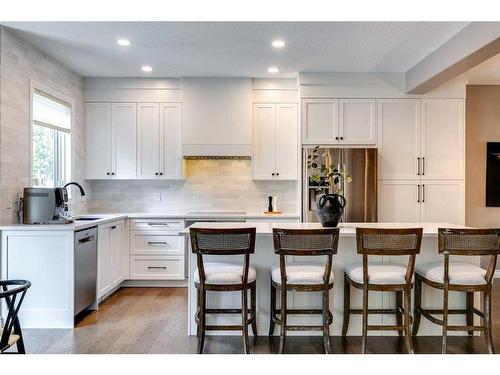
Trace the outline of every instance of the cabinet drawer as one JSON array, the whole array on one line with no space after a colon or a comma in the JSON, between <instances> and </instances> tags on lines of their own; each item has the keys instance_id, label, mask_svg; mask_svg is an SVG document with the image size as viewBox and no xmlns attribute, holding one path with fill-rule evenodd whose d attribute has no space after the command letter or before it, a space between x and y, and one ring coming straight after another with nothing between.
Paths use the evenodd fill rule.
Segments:
<instances>
[{"instance_id":1,"label":"cabinet drawer","mask_svg":"<svg viewBox=\"0 0 500 375\"><path fill-rule=\"evenodd\" d=\"M183 244L184 243L183 238L175 234L169 235L162 233L162 234L146 232L131 232L131 240L130 253L137 255L141 254L148 255L181 255L184 253Z\"/></svg>"},{"instance_id":2,"label":"cabinet drawer","mask_svg":"<svg viewBox=\"0 0 500 375\"><path fill-rule=\"evenodd\" d=\"M130 279L141 280L179 280L184 279L184 256L155 257L139 256L130 256Z\"/></svg>"},{"instance_id":3,"label":"cabinet drawer","mask_svg":"<svg viewBox=\"0 0 500 375\"><path fill-rule=\"evenodd\" d=\"M131 222L131 230L152 231L176 231L184 229L184 220L178 219L133 219Z\"/></svg>"}]
</instances>

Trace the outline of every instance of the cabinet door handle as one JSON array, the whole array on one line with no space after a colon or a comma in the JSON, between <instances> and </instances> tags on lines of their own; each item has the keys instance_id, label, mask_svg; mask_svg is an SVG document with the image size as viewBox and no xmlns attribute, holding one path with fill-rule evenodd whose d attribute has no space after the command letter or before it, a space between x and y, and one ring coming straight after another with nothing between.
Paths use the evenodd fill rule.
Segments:
<instances>
[{"instance_id":1,"label":"cabinet door handle","mask_svg":"<svg viewBox=\"0 0 500 375\"><path fill-rule=\"evenodd\" d=\"M162 171L161 173L160 171L159 175L163 175Z\"/></svg>"},{"instance_id":2,"label":"cabinet door handle","mask_svg":"<svg viewBox=\"0 0 500 375\"><path fill-rule=\"evenodd\" d=\"M345 139L341 136L340 139L341 140Z\"/></svg>"},{"instance_id":3,"label":"cabinet door handle","mask_svg":"<svg viewBox=\"0 0 500 375\"><path fill-rule=\"evenodd\" d=\"M420 157L417 157L417 175L420 175Z\"/></svg>"},{"instance_id":4,"label":"cabinet door handle","mask_svg":"<svg viewBox=\"0 0 500 375\"><path fill-rule=\"evenodd\" d=\"M276 173L277 176L279 176L279 173Z\"/></svg>"},{"instance_id":5,"label":"cabinet door handle","mask_svg":"<svg viewBox=\"0 0 500 375\"><path fill-rule=\"evenodd\" d=\"M109 228L113 230L116 229L116 226L114 225Z\"/></svg>"},{"instance_id":6,"label":"cabinet door handle","mask_svg":"<svg viewBox=\"0 0 500 375\"><path fill-rule=\"evenodd\" d=\"M109 171L108 173L107 171L107 175L110 175Z\"/></svg>"},{"instance_id":7,"label":"cabinet door handle","mask_svg":"<svg viewBox=\"0 0 500 375\"><path fill-rule=\"evenodd\" d=\"M149 226L154 227L164 227L169 225L166 223L148 223Z\"/></svg>"},{"instance_id":8,"label":"cabinet door handle","mask_svg":"<svg viewBox=\"0 0 500 375\"><path fill-rule=\"evenodd\" d=\"M422 185L422 203L425 203L425 185Z\"/></svg>"},{"instance_id":9,"label":"cabinet door handle","mask_svg":"<svg viewBox=\"0 0 500 375\"><path fill-rule=\"evenodd\" d=\"M165 246L169 244L165 241L148 241L148 245L165 245Z\"/></svg>"},{"instance_id":10,"label":"cabinet door handle","mask_svg":"<svg viewBox=\"0 0 500 375\"><path fill-rule=\"evenodd\" d=\"M167 267L165 266L149 266L146 268L151 269L162 269L166 270Z\"/></svg>"},{"instance_id":11,"label":"cabinet door handle","mask_svg":"<svg viewBox=\"0 0 500 375\"><path fill-rule=\"evenodd\" d=\"M272 176L275 176L275 173L272 173Z\"/></svg>"},{"instance_id":12,"label":"cabinet door handle","mask_svg":"<svg viewBox=\"0 0 500 375\"><path fill-rule=\"evenodd\" d=\"M422 157L422 175L425 175L425 157Z\"/></svg>"},{"instance_id":13,"label":"cabinet door handle","mask_svg":"<svg viewBox=\"0 0 500 375\"><path fill-rule=\"evenodd\" d=\"M420 203L420 185L417 185L417 203Z\"/></svg>"},{"instance_id":14,"label":"cabinet door handle","mask_svg":"<svg viewBox=\"0 0 500 375\"><path fill-rule=\"evenodd\" d=\"M94 236L90 236L79 240L78 243L81 244L88 242L93 241L95 237Z\"/></svg>"}]
</instances>

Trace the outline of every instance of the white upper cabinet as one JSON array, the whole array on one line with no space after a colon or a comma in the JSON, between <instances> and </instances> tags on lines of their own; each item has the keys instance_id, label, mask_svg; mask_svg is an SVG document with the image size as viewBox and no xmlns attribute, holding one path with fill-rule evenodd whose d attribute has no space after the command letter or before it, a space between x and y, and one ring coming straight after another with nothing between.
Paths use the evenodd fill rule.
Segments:
<instances>
[{"instance_id":1,"label":"white upper cabinet","mask_svg":"<svg viewBox=\"0 0 500 375\"><path fill-rule=\"evenodd\" d=\"M311 99L302 101L302 143L309 145L326 145L330 144L337 145L375 145L377 140L376 125L376 101L373 99Z\"/></svg>"},{"instance_id":2,"label":"white upper cabinet","mask_svg":"<svg viewBox=\"0 0 500 375\"><path fill-rule=\"evenodd\" d=\"M297 104L276 104L276 171L278 179L287 180L296 180L298 177L298 123Z\"/></svg>"},{"instance_id":3,"label":"white upper cabinet","mask_svg":"<svg viewBox=\"0 0 500 375\"><path fill-rule=\"evenodd\" d=\"M420 154L420 99L382 99L378 101L379 163L379 177L383 179L419 179L418 164Z\"/></svg>"},{"instance_id":4,"label":"white upper cabinet","mask_svg":"<svg viewBox=\"0 0 500 375\"><path fill-rule=\"evenodd\" d=\"M254 179L270 179L275 176L276 165L275 158L275 144L276 140L275 119L275 104L255 104L253 116L254 130L253 145L254 149L252 161Z\"/></svg>"},{"instance_id":5,"label":"white upper cabinet","mask_svg":"<svg viewBox=\"0 0 500 375\"><path fill-rule=\"evenodd\" d=\"M338 144L338 99L326 100L315 99L317 100L302 100L302 143L310 145L323 144Z\"/></svg>"},{"instance_id":6,"label":"white upper cabinet","mask_svg":"<svg viewBox=\"0 0 500 375\"><path fill-rule=\"evenodd\" d=\"M442 179L458 179L464 177L464 103L463 99L422 99L421 104L421 158L422 156L421 173L423 178Z\"/></svg>"},{"instance_id":7,"label":"white upper cabinet","mask_svg":"<svg viewBox=\"0 0 500 375\"><path fill-rule=\"evenodd\" d=\"M159 103L138 103L137 110L137 178L150 179L158 178L160 171L160 130L159 107Z\"/></svg>"},{"instance_id":8,"label":"white upper cabinet","mask_svg":"<svg viewBox=\"0 0 500 375\"><path fill-rule=\"evenodd\" d=\"M111 105L108 103L87 103L86 108L86 179L103 179L110 178L111 168Z\"/></svg>"},{"instance_id":9,"label":"white upper cabinet","mask_svg":"<svg viewBox=\"0 0 500 375\"><path fill-rule=\"evenodd\" d=\"M376 145L376 101L373 99L339 99L339 130L338 138L340 144L348 144L353 145L357 144L368 145Z\"/></svg>"},{"instance_id":10,"label":"white upper cabinet","mask_svg":"<svg viewBox=\"0 0 500 375\"><path fill-rule=\"evenodd\" d=\"M181 134L181 103L160 103L160 119L161 143L160 148L163 154L161 160L161 176L166 179L182 179L182 152L181 147L182 143Z\"/></svg>"},{"instance_id":11,"label":"white upper cabinet","mask_svg":"<svg viewBox=\"0 0 500 375\"><path fill-rule=\"evenodd\" d=\"M253 168L253 178L267 180L296 180L298 177L298 140L297 107L294 103L287 104L283 103L264 103L262 104L254 104L254 112L253 116L254 126L254 149L252 162Z\"/></svg>"},{"instance_id":12,"label":"white upper cabinet","mask_svg":"<svg viewBox=\"0 0 500 375\"><path fill-rule=\"evenodd\" d=\"M136 176L136 103L114 103L112 106L112 140L113 138L111 155L112 161L112 174L113 178L122 179L134 179Z\"/></svg>"},{"instance_id":13,"label":"white upper cabinet","mask_svg":"<svg viewBox=\"0 0 500 375\"><path fill-rule=\"evenodd\" d=\"M181 105L177 103L138 103L138 107L137 168L137 177L144 179L182 179L181 131Z\"/></svg>"}]
</instances>

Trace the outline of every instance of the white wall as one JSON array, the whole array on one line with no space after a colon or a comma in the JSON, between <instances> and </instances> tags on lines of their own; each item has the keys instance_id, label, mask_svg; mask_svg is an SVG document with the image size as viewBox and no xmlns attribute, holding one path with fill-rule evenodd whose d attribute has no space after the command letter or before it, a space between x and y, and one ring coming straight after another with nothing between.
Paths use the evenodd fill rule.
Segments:
<instances>
[{"instance_id":1,"label":"white wall","mask_svg":"<svg viewBox=\"0 0 500 375\"><path fill-rule=\"evenodd\" d=\"M72 179L81 182L84 176L84 106L82 86L82 78L65 67L61 64L22 40L11 31L3 27L0 30L0 205L0 223L4 224L16 221L17 209L9 208L7 203L11 201L15 204L18 195L22 194L23 187L29 186L31 173L30 168L30 80L32 79L72 98L76 104L74 113L75 119L75 127L72 131L74 155L73 161L74 171Z\"/></svg>"},{"instance_id":2,"label":"white wall","mask_svg":"<svg viewBox=\"0 0 500 375\"><path fill-rule=\"evenodd\" d=\"M272 195L278 197L278 209L286 213L299 213L298 182L294 181L253 181L251 175L251 160L187 160L185 167L186 180L182 181L155 181L135 180L131 181L105 180L87 181L88 192L87 208L89 212L161 212L184 213L191 211L242 211L250 213L263 213L267 208L267 196ZM162 201L155 200L155 193L160 193Z\"/></svg>"}]
</instances>

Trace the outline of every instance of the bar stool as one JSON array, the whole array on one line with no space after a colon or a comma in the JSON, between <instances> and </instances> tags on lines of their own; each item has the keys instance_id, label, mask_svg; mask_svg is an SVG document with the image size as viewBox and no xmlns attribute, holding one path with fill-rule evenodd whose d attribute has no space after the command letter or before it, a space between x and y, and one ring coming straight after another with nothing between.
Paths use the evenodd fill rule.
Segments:
<instances>
[{"instance_id":1,"label":"bar stool","mask_svg":"<svg viewBox=\"0 0 500 375\"><path fill-rule=\"evenodd\" d=\"M0 301L5 300L6 310L7 314L3 328L0 325L0 353L2 353L14 345L16 345L18 354L25 354L25 350L21 328L18 318L18 314L27 291L31 285L30 281L22 280L5 280L0 282L1 289L0 294Z\"/></svg>"},{"instance_id":2,"label":"bar stool","mask_svg":"<svg viewBox=\"0 0 500 375\"><path fill-rule=\"evenodd\" d=\"M279 255L280 263L271 269L271 299L269 336L273 336L275 324L281 325L279 352L284 353L286 331L323 331L323 339L325 352L330 353L330 346L329 327L332 323L333 317L329 309L329 292L333 285L334 277L332 269L332 255L337 253L339 232L339 228L311 229L306 230L298 229L283 229L273 228L274 252ZM322 309L287 309L287 291L306 292L322 292ZM322 325L317 326L309 325L287 325L287 318L288 314L322 314ZM326 264L316 263L288 263L285 258L287 255L294 256L326 256ZM277 310L276 292L279 288L280 292L281 306Z\"/></svg>"},{"instance_id":3,"label":"bar stool","mask_svg":"<svg viewBox=\"0 0 500 375\"><path fill-rule=\"evenodd\" d=\"M194 280L197 291L198 306L195 320L197 324L198 348L198 353L202 354L206 331L227 330L242 330L245 354L250 354L248 335L248 325L251 325L254 336L258 335L255 316L256 308L256 270L249 265L250 254L254 254L255 244L256 228L236 228L224 229L190 228L190 235L192 252L197 255L197 266L194 276ZM206 307L206 291L224 292L231 291L242 291L242 309L210 309ZM242 325L206 325L206 314L242 314ZM204 255L243 255L243 265L230 263L204 263ZM248 290L250 290L251 303L250 310L248 307Z\"/></svg>"},{"instance_id":4,"label":"bar stool","mask_svg":"<svg viewBox=\"0 0 500 375\"><path fill-rule=\"evenodd\" d=\"M418 333L421 317L423 316L432 322L443 327L442 342L442 354L446 353L448 331L468 331L469 336L472 336L474 331L483 331L490 355L495 353L492 337L491 322L491 305L492 281L496 265L497 257L500 251L500 229L456 229L438 228L438 252L444 255L444 262L435 262L417 265L415 272L415 297L413 335ZM443 290L443 309L426 309L422 307L422 283L434 288ZM450 262L450 256L490 256L487 270L473 264L454 262ZM448 302L449 291L458 291L465 292L466 298L466 309L448 309ZM448 314L466 314L466 326L448 324ZM474 307L474 292L483 292L483 312ZM473 320L475 314L483 318L483 325L475 326ZM441 320L432 315L443 315Z\"/></svg>"},{"instance_id":5,"label":"bar stool","mask_svg":"<svg viewBox=\"0 0 500 375\"><path fill-rule=\"evenodd\" d=\"M362 353L366 353L367 335L369 330L385 331L390 330L397 330L400 336L404 333L406 346L409 353L413 353L410 329L410 315L412 279L416 256L420 251L422 236L422 228L394 229L356 228L357 253L362 255L362 262L346 265L344 275L344 314L342 336L346 336L348 329L350 314L362 314ZM369 291L396 292L396 305L394 309L368 309L368 303ZM396 325L368 325L368 314L396 314ZM391 263L369 262L367 257L372 256L409 256L407 266ZM350 292L351 286L363 291L363 302L362 309L351 309L350 302Z\"/></svg>"}]
</instances>

